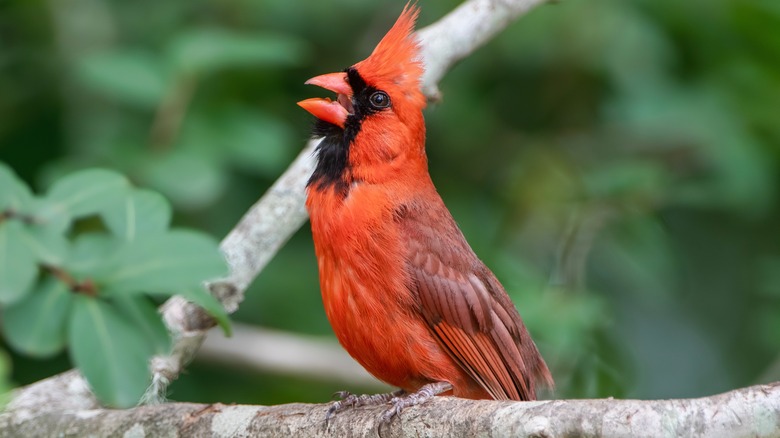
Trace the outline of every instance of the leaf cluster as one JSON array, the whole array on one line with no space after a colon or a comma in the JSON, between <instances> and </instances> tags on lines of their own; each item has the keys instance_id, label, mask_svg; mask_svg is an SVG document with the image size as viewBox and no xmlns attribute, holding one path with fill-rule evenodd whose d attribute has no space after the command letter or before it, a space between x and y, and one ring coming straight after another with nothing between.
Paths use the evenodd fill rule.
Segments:
<instances>
[{"instance_id":1,"label":"leaf cluster","mask_svg":"<svg viewBox=\"0 0 780 438\"><path fill-rule=\"evenodd\" d=\"M149 358L170 352L170 336L151 298L164 298L178 294L208 309L227 331L227 318L219 303L203 288L203 281L226 274L226 265L213 238L199 232L170 228L171 206L159 193L132 187L126 178L117 172L101 169L84 170L59 179L42 195L36 197L5 163L0 162L0 305L3 311L2 331L9 345L18 352L37 357L49 357L67 349L72 361L82 372L98 396L109 405L124 407L136 404L149 382Z\"/></svg>"}]
</instances>

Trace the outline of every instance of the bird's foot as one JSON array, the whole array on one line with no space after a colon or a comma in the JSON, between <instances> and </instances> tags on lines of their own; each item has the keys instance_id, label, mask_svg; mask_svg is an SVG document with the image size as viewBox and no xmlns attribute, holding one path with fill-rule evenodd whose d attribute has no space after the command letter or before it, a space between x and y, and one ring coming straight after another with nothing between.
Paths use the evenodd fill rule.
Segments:
<instances>
[{"instance_id":1,"label":"bird's foot","mask_svg":"<svg viewBox=\"0 0 780 438\"><path fill-rule=\"evenodd\" d=\"M347 391L340 391L335 393L334 396L340 398L328 410L326 417L326 423L337 413L346 409L363 406L380 405L388 402L405 394L405 390L398 390L391 393L374 394L372 395L367 394L359 395L353 394Z\"/></svg>"},{"instance_id":2,"label":"bird's foot","mask_svg":"<svg viewBox=\"0 0 780 438\"><path fill-rule=\"evenodd\" d=\"M392 397L389 401L393 406L386 411L382 417L382 422L387 423L394 417L399 415L403 409L423 403L437 395L444 393L453 389L451 384L447 382L435 382L423 386L416 392L409 394Z\"/></svg>"}]
</instances>

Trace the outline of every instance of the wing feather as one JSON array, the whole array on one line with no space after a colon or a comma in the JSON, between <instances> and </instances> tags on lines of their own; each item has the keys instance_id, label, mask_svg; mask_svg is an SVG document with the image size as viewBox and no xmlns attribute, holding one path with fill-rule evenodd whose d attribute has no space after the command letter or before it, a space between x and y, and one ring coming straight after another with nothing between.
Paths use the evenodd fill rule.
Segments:
<instances>
[{"instance_id":1,"label":"wing feather","mask_svg":"<svg viewBox=\"0 0 780 438\"><path fill-rule=\"evenodd\" d=\"M472 251L450 217L449 232L442 232L429 225L430 218L423 210L407 208L399 218L408 243L407 268L411 281L410 287L414 289L419 299L420 311L436 338L457 364L495 399L535 400L535 378L551 383L547 368L514 306L501 285Z\"/></svg>"}]
</instances>

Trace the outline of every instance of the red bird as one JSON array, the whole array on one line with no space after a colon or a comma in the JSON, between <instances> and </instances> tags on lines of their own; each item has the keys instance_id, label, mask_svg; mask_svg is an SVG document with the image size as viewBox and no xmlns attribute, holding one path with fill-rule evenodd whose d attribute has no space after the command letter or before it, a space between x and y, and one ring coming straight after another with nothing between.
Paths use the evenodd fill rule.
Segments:
<instances>
[{"instance_id":1,"label":"red bird","mask_svg":"<svg viewBox=\"0 0 780 438\"><path fill-rule=\"evenodd\" d=\"M317 149L317 165L307 185L307 207L309 211L325 310L338 340L348 353L378 379L402 389L391 394L357 396L341 393L346 398L332 406L328 416L347 406L392 402L384 419L389 419L405 407L421 403L435 395L446 394L473 399L534 400L537 382L553 386L551 374L502 285L471 249L436 190L428 174L423 113L427 101L418 87L423 70L413 29L418 13L417 7L406 7L399 18L369 57L342 72L317 76L305 82L338 93L337 99L308 99L297 103L316 117L314 136L323 138Z\"/></svg>"}]
</instances>

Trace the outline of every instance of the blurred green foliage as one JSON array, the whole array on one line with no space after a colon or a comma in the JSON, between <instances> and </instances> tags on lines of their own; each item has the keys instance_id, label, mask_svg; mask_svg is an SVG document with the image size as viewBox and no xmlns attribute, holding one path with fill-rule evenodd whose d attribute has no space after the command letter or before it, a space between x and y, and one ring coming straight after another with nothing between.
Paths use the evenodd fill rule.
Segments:
<instances>
[{"instance_id":1,"label":"blurred green foliage","mask_svg":"<svg viewBox=\"0 0 780 438\"><path fill-rule=\"evenodd\" d=\"M43 196L37 196L0 161L0 306L3 316L0 326L5 340L16 352L39 358L49 358L66 349L74 365L79 368L100 399L110 406L128 407L136 404L150 382L149 361L153 355L167 354L171 348L169 334L155 306L145 295L164 297L180 294L210 310L228 333L227 316L218 301L202 287L202 281L226 275L226 265L213 239L201 233L169 229L172 207L157 193L132 188L123 176L113 171L98 169L80 171L56 181ZM81 224L90 219L98 228Z\"/></svg>"},{"instance_id":2,"label":"blurred green foliage","mask_svg":"<svg viewBox=\"0 0 780 438\"><path fill-rule=\"evenodd\" d=\"M780 160L780 7L775 0L567 0L540 6L453 69L440 84L445 99L427 109L428 149L433 179L473 247L508 288L559 383L554 397L694 397L780 377L780 206L778 199ZM28 1L10 0L0 4L0 158L31 184L41 188L73 169L97 165L122 171L135 183L160 191L174 203L174 223L204 229L221 238L280 173L307 139L310 117L293 103L319 93L302 85L308 77L341 69L367 56L402 8L404 2L189 0L119 2L115 0ZM309 231L300 231L258 278L236 316L238 320L305 333L330 333L318 295L316 266ZM339 386L230 372L198 365L173 385L173 399L255 402L324 401ZM25 384L66 366L63 362L34 362L14 356L14 381ZM421 25L430 24L457 5L458 1L421 1ZM214 379L252 384L212 385Z\"/></svg>"}]
</instances>

